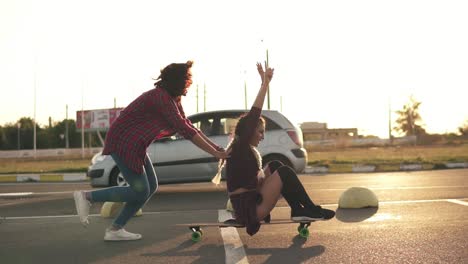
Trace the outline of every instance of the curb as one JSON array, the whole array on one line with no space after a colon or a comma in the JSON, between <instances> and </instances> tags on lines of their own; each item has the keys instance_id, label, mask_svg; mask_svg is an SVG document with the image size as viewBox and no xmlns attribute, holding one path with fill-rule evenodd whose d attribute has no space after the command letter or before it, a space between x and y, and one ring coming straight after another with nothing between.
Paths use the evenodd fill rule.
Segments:
<instances>
[{"instance_id":1,"label":"curb","mask_svg":"<svg viewBox=\"0 0 468 264\"><path fill-rule=\"evenodd\" d=\"M0 175L0 183L9 182L56 182L79 181L85 181L89 180L85 173L46 173L42 174L8 174Z\"/></svg>"},{"instance_id":2,"label":"curb","mask_svg":"<svg viewBox=\"0 0 468 264\"><path fill-rule=\"evenodd\" d=\"M375 172L379 172L379 171L376 165L353 165L348 169L340 172L347 173L352 172L352 173ZM397 171L413 171L424 170L425 168L423 164L401 164L400 166L396 165ZM330 166L309 166L305 169L304 173L316 174L325 173L330 173ZM463 162L465 163L459 162L461 163L446 163L442 164L448 169L463 168L468 168L468 162Z\"/></svg>"},{"instance_id":3,"label":"curb","mask_svg":"<svg viewBox=\"0 0 468 264\"><path fill-rule=\"evenodd\" d=\"M89 181L89 177L84 173L54 173L32 174L0 174L0 183L11 182L66 182ZM379 171L376 165L352 165L347 169L339 172L346 173L354 173L379 172ZM312 174L325 174L330 172L329 166L308 166L303 173ZM424 164L403 164L398 166L396 171L412 171L425 170ZM447 163L443 164L447 169L468 168L468 162L461 162L457 163Z\"/></svg>"}]
</instances>

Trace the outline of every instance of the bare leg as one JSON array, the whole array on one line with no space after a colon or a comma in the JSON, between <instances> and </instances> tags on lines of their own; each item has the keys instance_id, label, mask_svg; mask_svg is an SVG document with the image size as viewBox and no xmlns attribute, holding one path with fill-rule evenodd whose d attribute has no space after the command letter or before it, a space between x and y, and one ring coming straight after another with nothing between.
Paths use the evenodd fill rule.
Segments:
<instances>
[{"instance_id":1,"label":"bare leg","mask_svg":"<svg viewBox=\"0 0 468 264\"><path fill-rule=\"evenodd\" d=\"M262 171L259 172L258 178L258 182L260 189L262 185L264 181L264 180L271 176L279 167L283 166L283 164L279 161L275 161L277 160L270 162L264 166Z\"/></svg>"},{"instance_id":2,"label":"bare leg","mask_svg":"<svg viewBox=\"0 0 468 264\"><path fill-rule=\"evenodd\" d=\"M263 198L261 203L257 207L257 215L258 219L264 219L273 209L281 196L281 192L283 185L279 174L275 172L267 177L265 179L259 190Z\"/></svg>"}]
</instances>

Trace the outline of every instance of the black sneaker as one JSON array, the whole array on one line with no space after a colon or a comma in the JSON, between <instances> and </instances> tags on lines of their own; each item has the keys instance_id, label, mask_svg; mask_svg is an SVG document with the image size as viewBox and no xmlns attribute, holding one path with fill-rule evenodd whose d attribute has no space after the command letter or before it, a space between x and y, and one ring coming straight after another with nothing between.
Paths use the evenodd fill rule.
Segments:
<instances>
[{"instance_id":1,"label":"black sneaker","mask_svg":"<svg viewBox=\"0 0 468 264\"><path fill-rule=\"evenodd\" d=\"M307 221L324 220L324 214L322 213L322 209L319 207L317 207L313 209L308 209L304 208L292 210L291 213L291 220L296 222Z\"/></svg>"},{"instance_id":2,"label":"black sneaker","mask_svg":"<svg viewBox=\"0 0 468 264\"><path fill-rule=\"evenodd\" d=\"M324 216L324 220L328 220L332 219L335 215L335 211L328 209L323 209L322 207L322 213Z\"/></svg>"}]
</instances>

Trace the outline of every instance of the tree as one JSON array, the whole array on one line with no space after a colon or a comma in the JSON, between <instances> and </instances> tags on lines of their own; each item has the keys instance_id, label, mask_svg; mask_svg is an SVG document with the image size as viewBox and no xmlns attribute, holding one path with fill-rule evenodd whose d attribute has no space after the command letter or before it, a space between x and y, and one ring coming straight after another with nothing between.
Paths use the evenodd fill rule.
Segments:
<instances>
[{"instance_id":1,"label":"tree","mask_svg":"<svg viewBox=\"0 0 468 264\"><path fill-rule=\"evenodd\" d=\"M394 131L405 134L406 136L410 136L415 135L415 136L427 134L425 130L421 125L422 119L419 113L419 107L421 104L421 102L416 101L414 97L410 95L409 102L404 105L402 110L395 111L398 115L396 122L397 125L393 128Z\"/></svg>"},{"instance_id":2,"label":"tree","mask_svg":"<svg viewBox=\"0 0 468 264\"><path fill-rule=\"evenodd\" d=\"M461 135L466 137L467 135L468 137L468 120L465 120L464 124L458 128L459 131Z\"/></svg>"}]
</instances>

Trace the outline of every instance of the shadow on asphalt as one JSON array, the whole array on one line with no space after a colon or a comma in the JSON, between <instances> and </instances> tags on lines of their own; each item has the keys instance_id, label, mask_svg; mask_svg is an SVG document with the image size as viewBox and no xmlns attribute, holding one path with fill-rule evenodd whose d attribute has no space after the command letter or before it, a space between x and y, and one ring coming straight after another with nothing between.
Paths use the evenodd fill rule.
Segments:
<instances>
[{"instance_id":1,"label":"shadow on asphalt","mask_svg":"<svg viewBox=\"0 0 468 264\"><path fill-rule=\"evenodd\" d=\"M184 242L178 246L174 248L169 249L169 250L158 253L151 253L141 254L141 256L148 257L161 257L165 256L184 257L193 257L194 259L193 263L210 263L210 261L213 261L213 252L224 252L224 245L217 245L213 244L207 245L202 245L201 247L190 250L190 246L191 247L198 243L189 240Z\"/></svg>"},{"instance_id":2,"label":"shadow on asphalt","mask_svg":"<svg viewBox=\"0 0 468 264\"><path fill-rule=\"evenodd\" d=\"M297 235L292 241L291 246L286 248L249 248L248 245L244 244L244 248L246 256L252 256L256 255L269 256L267 260L263 263L301 263L324 253L325 247L320 245L304 248L302 247L307 240ZM213 252L224 252L224 248L230 248L231 252L234 251L233 256L241 257L244 255L235 253L242 248L235 248L233 249L231 244L223 245L217 245L213 244L207 245L203 245L200 247L190 251L190 247L194 246L197 242L186 241L176 247L166 251L158 253L142 254L142 256L149 257L176 256L174 257L194 257L194 263L204 264L213 261ZM231 259L232 263L236 263L242 260L240 259Z\"/></svg>"},{"instance_id":3,"label":"shadow on asphalt","mask_svg":"<svg viewBox=\"0 0 468 264\"><path fill-rule=\"evenodd\" d=\"M365 220L373 216L378 210L378 208L374 207L370 208L352 209L346 209L338 208L336 212L336 217L339 221L344 222L360 222Z\"/></svg>"},{"instance_id":4,"label":"shadow on asphalt","mask_svg":"<svg viewBox=\"0 0 468 264\"><path fill-rule=\"evenodd\" d=\"M263 263L302 263L307 261L324 253L325 251L325 247L321 245L317 245L309 247L303 247L307 240L297 235L292 239L292 243L289 247L273 248L248 248L247 244L245 247L246 255L249 256L258 255L262 255L269 256L267 260Z\"/></svg>"}]
</instances>

